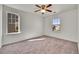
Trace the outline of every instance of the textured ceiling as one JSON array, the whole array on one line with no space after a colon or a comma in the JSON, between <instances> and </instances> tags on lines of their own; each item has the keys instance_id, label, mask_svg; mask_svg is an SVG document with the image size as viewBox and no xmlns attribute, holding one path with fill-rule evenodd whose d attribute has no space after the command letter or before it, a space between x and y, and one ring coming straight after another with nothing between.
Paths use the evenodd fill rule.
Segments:
<instances>
[{"instance_id":1,"label":"textured ceiling","mask_svg":"<svg viewBox=\"0 0 79 59\"><path fill-rule=\"evenodd\" d=\"M52 6L48 8L54 12L52 12L51 13L49 12L45 13L44 16L50 15L54 14L52 13L55 12L58 13L68 10L76 8L76 5L74 4L52 4ZM33 12L39 8L34 5L36 4L5 4L10 7L11 7L24 11L34 13L40 15L42 14L39 12Z\"/></svg>"}]
</instances>

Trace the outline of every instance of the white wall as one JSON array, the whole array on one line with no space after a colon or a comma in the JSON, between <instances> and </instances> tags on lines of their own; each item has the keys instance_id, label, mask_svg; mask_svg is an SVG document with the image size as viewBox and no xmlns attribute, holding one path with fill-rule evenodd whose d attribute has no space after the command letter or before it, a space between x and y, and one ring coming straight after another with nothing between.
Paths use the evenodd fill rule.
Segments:
<instances>
[{"instance_id":1,"label":"white wall","mask_svg":"<svg viewBox=\"0 0 79 59\"><path fill-rule=\"evenodd\" d=\"M6 44L15 42L27 39L34 37L41 36L42 35L46 35L55 37L60 38L67 40L73 41L77 42L78 41L77 38L77 9L74 9L63 12L58 14L58 15L61 19L61 31L59 32L54 32L51 30L52 16L51 16L44 18L41 17L35 14L30 13L21 11L22 10L19 10L5 6L3 6L3 18L2 16L3 20L3 22L2 26L3 24L2 29L3 29L2 34L2 43L3 45ZM21 33L19 34L13 34L15 35L11 34L12 35L6 34L7 25L6 27L7 23L6 25L7 22L6 17L6 12L12 12L20 14L21 20Z\"/></svg>"},{"instance_id":2,"label":"white wall","mask_svg":"<svg viewBox=\"0 0 79 59\"><path fill-rule=\"evenodd\" d=\"M43 25L42 18L40 16L30 13L21 11L16 9L5 6L3 6L3 37L2 41L3 45L6 44L15 42L28 39L34 37L41 36L42 34L42 27L43 29L42 23ZM20 18L21 24L21 33L19 34L9 34L11 35L7 34L6 33L7 26L5 25L7 25L6 22L7 24L6 20L7 22L6 16L6 12L14 12L19 14L21 19Z\"/></svg>"},{"instance_id":3,"label":"white wall","mask_svg":"<svg viewBox=\"0 0 79 59\"><path fill-rule=\"evenodd\" d=\"M77 38L77 9L73 9L71 10L70 10L57 14L58 18L59 16L61 20L61 31L59 32L53 32L51 28L52 20L52 16L46 17L45 22L45 33L44 34L46 35L55 37L63 39L77 42L78 41Z\"/></svg>"},{"instance_id":4,"label":"white wall","mask_svg":"<svg viewBox=\"0 0 79 59\"><path fill-rule=\"evenodd\" d=\"M0 5L0 48L2 44L2 5Z\"/></svg>"},{"instance_id":5,"label":"white wall","mask_svg":"<svg viewBox=\"0 0 79 59\"><path fill-rule=\"evenodd\" d=\"M78 15L78 23L77 21L78 25L78 30L77 35L78 33L77 37L78 35L78 52L79 50L79 4L78 7L78 13L77 11Z\"/></svg>"}]
</instances>

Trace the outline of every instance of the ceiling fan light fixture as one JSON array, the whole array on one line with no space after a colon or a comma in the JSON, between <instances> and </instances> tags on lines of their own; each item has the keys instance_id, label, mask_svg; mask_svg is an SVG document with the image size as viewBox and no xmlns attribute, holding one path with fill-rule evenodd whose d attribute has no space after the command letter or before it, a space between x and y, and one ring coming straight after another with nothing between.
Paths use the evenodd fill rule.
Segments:
<instances>
[{"instance_id":1,"label":"ceiling fan light fixture","mask_svg":"<svg viewBox=\"0 0 79 59\"><path fill-rule=\"evenodd\" d=\"M37 12L39 11L43 14L47 12L51 12L53 11L47 8L53 5L51 4L46 5L42 4L44 5L39 6L41 5L34 5L39 8L41 9L34 11Z\"/></svg>"},{"instance_id":2,"label":"ceiling fan light fixture","mask_svg":"<svg viewBox=\"0 0 79 59\"><path fill-rule=\"evenodd\" d=\"M43 13L47 12L46 11L42 9L40 12Z\"/></svg>"}]
</instances>

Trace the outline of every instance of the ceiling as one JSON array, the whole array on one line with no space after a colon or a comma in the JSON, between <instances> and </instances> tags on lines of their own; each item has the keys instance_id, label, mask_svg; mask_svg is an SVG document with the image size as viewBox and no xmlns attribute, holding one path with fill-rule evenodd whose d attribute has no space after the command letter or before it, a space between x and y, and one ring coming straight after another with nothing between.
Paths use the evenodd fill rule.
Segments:
<instances>
[{"instance_id":1,"label":"ceiling","mask_svg":"<svg viewBox=\"0 0 79 59\"><path fill-rule=\"evenodd\" d=\"M55 13L52 13L54 12L59 13L64 11L69 10L77 7L76 6L75 4L52 4L52 6L48 8L51 10L54 11L50 13L50 12L45 13L44 16L46 16L54 14ZM7 6L18 9L24 11L34 13L40 15L42 14L39 12L33 12L38 9L40 9L34 5L36 4L6 4Z\"/></svg>"}]
</instances>

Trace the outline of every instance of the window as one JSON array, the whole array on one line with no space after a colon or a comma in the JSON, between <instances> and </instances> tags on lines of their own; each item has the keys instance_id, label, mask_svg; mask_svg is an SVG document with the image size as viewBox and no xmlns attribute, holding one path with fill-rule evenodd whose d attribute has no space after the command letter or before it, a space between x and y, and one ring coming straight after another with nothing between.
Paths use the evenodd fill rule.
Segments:
<instances>
[{"instance_id":1,"label":"window","mask_svg":"<svg viewBox=\"0 0 79 59\"><path fill-rule=\"evenodd\" d=\"M53 18L52 25L52 30L55 31L60 31L60 18L56 17L57 18Z\"/></svg>"},{"instance_id":2,"label":"window","mask_svg":"<svg viewBox=\"0 0 79 59\"><path fill-rule=\"evenodd\" d=\"M7 29L8 33L12 34L13 33L20 33L20 19L19 15L18 15L14 13L7 13L7 17L8 23L7 21L8 25L7 23L8 27L8 31Z\"/></svg>"}]
</instances>

